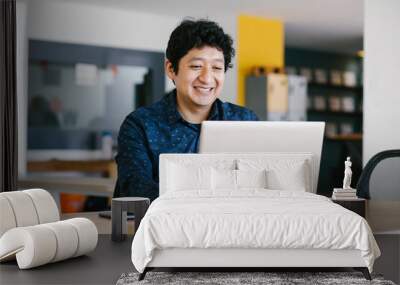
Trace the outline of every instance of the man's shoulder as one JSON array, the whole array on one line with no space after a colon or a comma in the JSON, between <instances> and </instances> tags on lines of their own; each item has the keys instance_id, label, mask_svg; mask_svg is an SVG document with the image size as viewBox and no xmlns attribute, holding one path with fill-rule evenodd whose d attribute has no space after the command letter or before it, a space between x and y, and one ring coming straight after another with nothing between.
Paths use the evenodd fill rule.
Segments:
<instances>
[{"instance_id":1,"label":"man's shoulder","mask_svg":"<svg viewBox=\"0 0 400 285\"><path fill-rule=\"evenodd\" d=\"M126 118L126 120L128 120L136 122L147 122L157 120L157 121L162 120L165 115L165 109L166 107L164 98L162 98L162 99L148 106L143 106L138 108L130 113Z\"/></svg>"},{"instance_id":2,"label":"man's shoulder","mask_svg":"<svg viewBox=\"0 0 400 285\"><path fill-rule=\"evenodd\" d=\"M258 119L255 113L251 110L245 107L241 106L228 102L222 102L221 104L225 114L226 120L258 120Z\"/></svg>"}]
</instances>

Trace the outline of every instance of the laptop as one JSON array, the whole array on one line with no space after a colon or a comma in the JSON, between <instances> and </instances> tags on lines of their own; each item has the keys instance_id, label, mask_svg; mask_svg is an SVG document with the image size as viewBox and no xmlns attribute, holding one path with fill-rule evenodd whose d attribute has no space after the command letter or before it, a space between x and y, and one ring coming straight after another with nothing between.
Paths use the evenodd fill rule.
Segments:
<instances>
[{"instance_id":1,"label":"laptop","mask_svg":"<svg viewBox=\"0 0 400 285\"><path fill-rule=\"evenodd\" d=\"M201 126L200 140L199 145L199 153L237 153L272 152L289 153L293 152L312 153L313 157L313 171L316 175L316 181L314 181L314 189L318 188L317 187L325 126L325 122L281 122L259 121L204 121Z\"/></svg>"}]
</instances>

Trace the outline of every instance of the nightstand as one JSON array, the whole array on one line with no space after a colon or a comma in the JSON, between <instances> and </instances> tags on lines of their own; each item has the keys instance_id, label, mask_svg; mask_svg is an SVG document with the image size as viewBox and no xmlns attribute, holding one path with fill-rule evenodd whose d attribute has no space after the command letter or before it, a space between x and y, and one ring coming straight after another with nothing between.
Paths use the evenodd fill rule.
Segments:
<instances>
[{"instance_id":1,"label":"nightstand","mask_svg":"<svg viewBox=\"0 0 400 285\"><path fill-rule=\"evenodd\" d=\"M150 199L142 197L120 197L118 198L113 198L111 207L112 215L112 240L120 242L126 239L127 229L127 218L128 212L134 213L135 217L135 233L150 204Z\"/></svg>"},{"instance_id":2,"label":"nightstand","mask_svg":"<svg viewBox=\"0 0 400 285\"><path fill-rule=\"evenodd\" d=\"M365 218L366 208L366 199L362 198L342 199L334 199L330 198L333 202L338 204L345 208L350 210L356 213Z\"/></svg>"}]
</instances>

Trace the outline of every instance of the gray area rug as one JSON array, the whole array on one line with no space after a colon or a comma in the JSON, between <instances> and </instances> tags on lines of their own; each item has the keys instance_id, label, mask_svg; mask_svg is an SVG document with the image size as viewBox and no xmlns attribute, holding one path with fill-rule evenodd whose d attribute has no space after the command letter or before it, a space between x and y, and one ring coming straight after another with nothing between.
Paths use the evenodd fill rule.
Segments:
<instances>
[{"instance_id":1,"label":"gray area rug","mask_svg":"<svg viewBox=\"0 0 400 285\"><path fill-rule=\"evenodd\" d=\"M139 273L134 273L122 274L116 285L151 284L155 284L159 285L168 284L176 285L191 284L211 284L215 285L220 284L226 285L237 284L269 284L273 285L312 284L344 285L351 284L363 284L396 285L392 281L384 280L382 276L378 275L372 275L373 281L366 280L360 272L148 272L144 280L138 281Z\"/></svg>"}]
</instances>

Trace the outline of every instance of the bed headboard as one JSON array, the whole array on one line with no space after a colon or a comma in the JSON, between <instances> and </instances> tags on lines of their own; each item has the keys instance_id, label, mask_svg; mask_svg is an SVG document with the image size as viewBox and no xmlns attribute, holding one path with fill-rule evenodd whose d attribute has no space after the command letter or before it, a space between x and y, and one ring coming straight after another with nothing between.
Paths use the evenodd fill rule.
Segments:
<instances>
[{"instance_id":1,"label":"bed headboard","mask_svg":"<svg viewBox=\"0 0 400 285\"><path fill-rule=\"evenodd\" d=\"M241 159L263 159L280 160L278 159L287 160L297 160L301 159L310 161L310 170L311 187L310 192L315 193L317 188L318 178L318 172L315 157L310 153L278 153L225 153L203 154L161 154L159 164L159 194L162 195L167 191L168 177L168 168L169 163L173 163L186 165L213 166L219 165L222 163L226 165L232 165L233 169L237 169L237 162Z\"/></svg>"}]
</instances>

